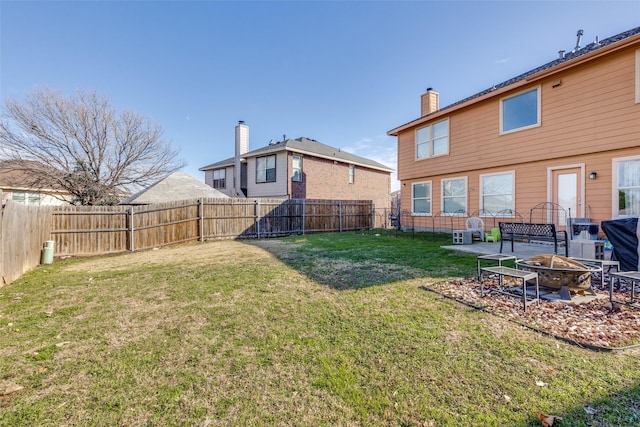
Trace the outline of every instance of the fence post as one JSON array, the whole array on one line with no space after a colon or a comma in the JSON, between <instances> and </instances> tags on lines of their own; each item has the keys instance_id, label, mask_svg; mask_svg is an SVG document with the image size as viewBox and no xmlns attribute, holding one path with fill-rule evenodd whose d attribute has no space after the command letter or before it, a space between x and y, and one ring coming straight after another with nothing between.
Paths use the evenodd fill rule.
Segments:
<instances>
[{"instance_id":1,"label":"fence post","mask_svg":"<svg viewBox=\"0 0 640 427\"><path fill-rule=\"evenodd\" d=\"M339 200L339 231L342 232L343 230L343 219L342 200Z\"/></svg>"},{"instance_id":2,"label":"fence post","mask_svg":"<svg viewBox=\"0 0 640 427\"><path fill-rule=\"evenodd\" d=\"M306 211L306 199L302 199L302 232L303 236L305 234L306 216L305 217Z\"/></svg>"},{"instance_id":3,"label":"fence post","mask_svg":"<svg viewBox=\"0 0 640 427\"><path fill-rule=\"evenodd\" d=\"M260 200L256 199L254 205L254 216L257 229L257 238L260 238L260 229L259 210L259 201Z\"/></svg>"},{"instance_id":4,"label":"fence post","mask_svg":"<svg viewBox=\"0 0 640 427\"><path fill-rule=\"evenodd\" d=\"M203 215L203 199L198 199L198 217L199 237L199 241L202 242L204 241L204 235L203 224L204 220Z\"/></svg>"},{"instance_id":5,"label":"fence post","mask_svg":"<svg viewBox=\"0 0 640 427\"><path fill-rule=\"evenodd\" d=\"M376 224L375 222L376 218L375 213L375 205L373 201L371 203L371 213L372 211L371 224L370 229L374 229L376 228ZM385 210L385 215L386 213L386 208Z\"/></svg>"},{"instance_id":6,"label":"fence post","mask_svg":"<svg viewBox=\"0 0 640 427\"><path fill-rule=\"evenodd\" d=\"M130 244L130 251L133 252L135 251L134 236L134 209L133 204L130 208L129 213L129 224Z\"/></svg>"}]
</instances>

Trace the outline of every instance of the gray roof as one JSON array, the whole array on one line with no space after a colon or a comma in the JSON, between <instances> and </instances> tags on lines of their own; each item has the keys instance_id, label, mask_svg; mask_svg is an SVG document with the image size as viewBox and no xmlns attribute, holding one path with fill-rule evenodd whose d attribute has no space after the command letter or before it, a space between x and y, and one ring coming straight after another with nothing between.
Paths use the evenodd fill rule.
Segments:
<instances>
[{"instance_id":1,"label":"gray roof","mask_svg":"<svg viewBox=\"0 0 640 427\"><path fill-rule=\"evenodd\" d=\"M640 27L635 28L605 39L596 43L595 41L580 49L565 53L565 55L538 67L482 91L469 97L444 107L442 110L449 108L498 89L512 84L525 79L542 71L549 69L586 54L623 40L640 33Z\"/></svg>"},{"instance_id":2,"label":"gray roof","mask_svg":"<svg viewBox=\"0 0 640 427\"><path fill-rule=\"evenodd\" d=\"M161 203L166 202L190 199L207 198L227 198L228 196L209 186L186 173L180 172L175 172L145 189L123 201L119 204L126 205L135 205Z\"/></svg>"},{"instance_id":3,"label":"gray roof","mask_svg":"<svg viewBox=\"0 0 640 427\"><path fill-rule=\"evenodd\" d=\"M375 161L343 151L339 148L335 148L306 137L294 138L270 144L266 146L246 153L242 155L243 158L254 157L284 151L289 151L348 163L379 170L386 172L393 172L393 169ZM201 171L229 165L233 165L233 158L200 168Z\"/></svg>"},{"instance_id":4,"label":"gray roof","mask_svg":"<svg viewBox=\"0 0 640 427\"><path fill-rule=\"evenodd\" d=\"M229 166L234 166L234 157L227 159L213 163L209 165L199 168L200 171L204 171L214 169L216 169Z\"/></svg>"},{"instance_id":5,"label":"gray roof","mask_svg":"<svg viewBox=\"0 0 640 427\"><path fill-rule=\"evenodd\" d=\"M596 40L582 48L571 51L566 53L561 57L526 72L475 94L439 109L433 113L440 113L443 111L465 103L479 97L521 81L540 72L550 69L587 54L611 45L631 37L640 33L640 26L632 29L596 42ZM419 121L424 117L430 116L428 113L427 115L404 124L394 129L398 129L415 122Z\"/></svg>"}]
</instances>

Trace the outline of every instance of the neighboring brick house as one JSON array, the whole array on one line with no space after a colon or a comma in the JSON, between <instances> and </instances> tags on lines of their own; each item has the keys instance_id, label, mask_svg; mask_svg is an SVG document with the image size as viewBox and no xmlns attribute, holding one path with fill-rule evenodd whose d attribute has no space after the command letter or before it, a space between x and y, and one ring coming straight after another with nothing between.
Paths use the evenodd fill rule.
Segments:
<instances>
[{"instance_id":1,"label":"neighboring brick house","mask_svg":"<svg viewBox=\"0 0 640 427\"><path fill-rule=\"evenodd\" d=\"M422 110L419 118L390 130L387 134L398 137L398 176L402 187L401 206L416 217L479 211L487 215L514 210L528 215L529 209L541 202L558 203L570 212L571 217L590 217L593 222L628 215L640 215L640 27L606 39L593 41L581 49L579 32L575 50L568 53L560 51L557 59L470 97L443 108L438 108L439 95L429 88L422 96Z\"/></svg>"},{"instance_id":2,"label":"neighboring brick house","mask_svg":"<svg viewBox=\"0 0 640 427\"><path fill-rule=\"evenodd\" d=\"M68 204L72 198L69 192L47 179L47 173L46 168L39 166L33 162L28 162L20 160L8 160L6 161L0 161L0 199L1 205L7 200L29 205L64 205ZM34 170L39 171L39 173L34 173Z\"/></svg>"},{"instance_id":3,"label":"neighboring brick house","mask_svg":"<svg viewBox=\"0 0 640 427\"><path fill-rule=\"evenodd\" d=\"M329 146L308 138L286 139L249 152L248 127L243 121L236 126L236 156L201 168L205 173L205 183L232 197L267 198L286 198L352 200L373 200L376 209L388 209L390 204L391 169L377 162Z\"/></svg>"}]
</instances>

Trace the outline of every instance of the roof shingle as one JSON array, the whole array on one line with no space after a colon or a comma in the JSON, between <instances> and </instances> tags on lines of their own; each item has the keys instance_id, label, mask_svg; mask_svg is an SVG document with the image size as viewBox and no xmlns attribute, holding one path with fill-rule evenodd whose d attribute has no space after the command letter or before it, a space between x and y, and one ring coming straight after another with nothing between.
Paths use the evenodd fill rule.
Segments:
<instances>
[{"instance_id":1,"label":"roof shingle","mask_svg":"<svg viewBox=\"0 0 640 427\"><path fill-rule=\"evenodd\" d=\"M294 139L288 139L265 146L248 152L242 155L243 158L255 157L272 153L283 151L288 151L300 153L362 166L387 172L392 172L393 169L373 160L343 151L339 148L335 148L306 137L302 137ZM201 171L232 165L234 159L231 158L200 168Z\"/></svg>"},{"instance_id":2,"label":"roof shingle","mask_svg":"<svg viewBox=\"0 0 640 427\"><path fill-rule=\"evenodd\" d=\"M396 135L398 131L408 126L412 126L423 122L425 118L436 114L440 114L449 110L502 88L506 88L509 86L519 82L546 70L551 70L570 61L606 47L611 46L624 40L640 34L640 26L626 31L599 41L591 43L582 48L566 53L561 57L514 77L502 82L482 91L443 107L434 112L410 121L395 128L386 133L390 135Z\"/></svg>"},{"instance_id":3,"label":"roof shingle","mask_svg":"<svg viewBox=\"0 0 640 427\"><path fill-rule=\"evenodd\" d=\"M227 198L228 196L198 180L190 175L182 172L175 172L145 189L121 202L122 205L134 205L159 203L189 199L208 198Z\"/></svg>"}]
</instances>

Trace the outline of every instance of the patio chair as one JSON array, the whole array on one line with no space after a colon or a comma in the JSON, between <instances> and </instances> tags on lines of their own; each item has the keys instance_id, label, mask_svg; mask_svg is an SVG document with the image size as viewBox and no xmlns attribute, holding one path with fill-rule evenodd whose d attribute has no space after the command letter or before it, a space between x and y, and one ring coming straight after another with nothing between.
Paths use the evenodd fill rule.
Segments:
<instances>
[{"instance_id":1,"label":"patio chair","mask_svg":"<svg viewBox=\"0 0 640 427\"><path fill-rule=\"evenodd\" d=\"M491 241L492 242L499 242L500 240L500 229L498 228L492 228L490 232L489 233L485 233L485 241L487 242Z\"/></svg>"},{"instance_id":2,"label":"patio chair","mask_svg":"<svg viewBox=\"0 0 640 427\"><path fill-rule=\"evenodd\" d=\"M484 231L484 223L482 219L478 217L469 217L466 221L466 230L472 232L472 239L477 234L479 235L480 241L484 241L485 232Z\"/></svg>"}]
</instances>

